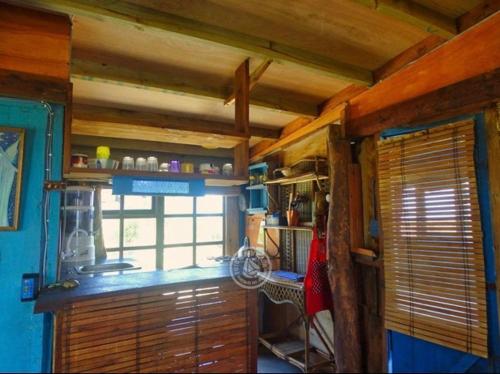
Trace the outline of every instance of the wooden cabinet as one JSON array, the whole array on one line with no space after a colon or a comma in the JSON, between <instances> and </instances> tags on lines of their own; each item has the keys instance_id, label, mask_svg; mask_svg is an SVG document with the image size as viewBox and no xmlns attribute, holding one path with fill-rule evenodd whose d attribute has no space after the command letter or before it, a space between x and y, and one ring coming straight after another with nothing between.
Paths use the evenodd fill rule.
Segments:
<instances>
[{"instance_id":1,"label":"wooden cabinet","mask_svg":"<svg viewBox=\"0 0 500 374\"><path fill-rule=\"evenodd\" d=\"M95 298L71 304L56 314L55 361L55 372L255 372L257 355L256 318L256 292L239 288L232 280L220 282L201 282L158 288L112 296Z\"/></svg>"}]
</instances>

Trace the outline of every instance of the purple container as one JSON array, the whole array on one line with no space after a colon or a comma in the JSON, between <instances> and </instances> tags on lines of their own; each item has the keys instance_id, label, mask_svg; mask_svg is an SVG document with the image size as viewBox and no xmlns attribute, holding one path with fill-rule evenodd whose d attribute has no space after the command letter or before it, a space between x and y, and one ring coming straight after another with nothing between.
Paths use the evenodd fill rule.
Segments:
<instances>
[{"instance_id":1,"label":"purple container","mask_svg":"<svg viewBox=\"0 0 500 374\"><path fill-rule=\"evenodd\" d=\"M170 172L176 173L180 173L181 170L180 165L180 161L176 160L172 160L170 163Z\"/></svg>"}]
</instances>

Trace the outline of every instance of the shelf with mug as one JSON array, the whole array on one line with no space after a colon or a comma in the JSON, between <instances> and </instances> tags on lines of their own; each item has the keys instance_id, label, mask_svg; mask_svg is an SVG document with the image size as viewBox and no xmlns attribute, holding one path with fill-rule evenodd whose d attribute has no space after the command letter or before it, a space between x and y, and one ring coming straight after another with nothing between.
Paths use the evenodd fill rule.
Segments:
<instances>
[{"instance_id":1,"label":"shelf with mug","mask_svg":"<svg viewBox=\"0 0 500 374\"><path fill-rule=\"evenodd\" d=\"M248 183L248 178L237 176L230 176L211 174L189 173L156 172L137 170L109 169L74 168L70 168L70 172L64 175L64 178L70 180L106 182L113 176L127 176L148 177L161 178L159 179L183 180L204 179L206 186L215 187L224 187L239 186Z\"/></svg>"}]
</instances>

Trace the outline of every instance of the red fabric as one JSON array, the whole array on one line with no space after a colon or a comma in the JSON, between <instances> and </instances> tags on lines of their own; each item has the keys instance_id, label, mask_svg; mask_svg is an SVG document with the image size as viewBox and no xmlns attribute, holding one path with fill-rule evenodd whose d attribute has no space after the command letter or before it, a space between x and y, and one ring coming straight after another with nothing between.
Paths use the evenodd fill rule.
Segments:
<instances>
[{"instance_id":1,"label":"red fabric","mask_svg":"<svg viewBox=\"0 0 500 374\"><path fill-rule=\"evenodd\" d=\"M307 269L304 281L306 304L306 313L311 316L322 310L332 310L333 305L331 291L328 278L328 271L326 245L326 239L318 237L316 228L313 232L313 238L311 242Z\"/></svg>"}]
</instances>

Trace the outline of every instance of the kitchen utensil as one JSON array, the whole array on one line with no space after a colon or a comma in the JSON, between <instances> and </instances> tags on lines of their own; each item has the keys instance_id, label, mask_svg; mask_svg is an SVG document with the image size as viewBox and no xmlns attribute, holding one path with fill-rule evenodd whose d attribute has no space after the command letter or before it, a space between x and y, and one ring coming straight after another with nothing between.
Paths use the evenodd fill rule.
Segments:
<instances>
[{"instance_id":1,"label":"kitchen utensil","mask_svg":"<svg viewBox=\"0 0 500 374\"><path fill-rule=\"evenodd\" d=\"M110 157L110 148L107 146L98 146L96 150L96 158L99 159L109 159Z\"/></svg>"},{"instance_id":2,"label":"kitchen utensil","mask_svg":"<svg viewBox=\"0 0 500 374\"><path fill-rule=\"evenodd\" d=\"M87 168L88 166L88 155L80 153L76 153L71 155L71 161L72 167L81 168Z\"/></svg>"},{"instance_id":3,"label":"kitchen utensil","mask_svg":"<svg viewBox=\"0 0 500 374\"><path fill-rule=\"evenodd\" d=\"M122 169L126 170L130 170L134 169L134 160L132 157L126 156L122 158Z\"/></svg>"},{"instance_id":4,"label":"kitchen utensil","mask_svg":"<svg viewBox=\"0 0 500 374\"><path fill-rule=\"evenodd\" d=\"M178 160L171 160L170 165L170 172L177 173L179 173L181 170L180 165L180 161Z\"/></svg>"},{"instance_id":5,"label":"kitchen utensil","mask_svg":"<svg viewBox=\"0 0 500 374\"><path fill-rule=\"evenodd\" d=\"M141 171L147 170L147 168L146 159L142 157L138 157L136 160L136 164L135 166L136 170L143 170Z\"/></svg>"},{"instance_id":6,"label":"kitchen utensil","mask_svg":"<svg viewBox=\"0 0 500 374\"><path fill-rule=\"evenodd\" d=\"M221 169L217 166L211 163L201 163L199 169L201 174L219 174L220 170Z\"/></svg>"},{"instance_id":7,"label":"kitchen utensil","mask_svg":"<svg viewBox=\"0 0 500 374\"><path fill-rule=\"evenodd\" d=\"M290 227L299 225L299 220L300 218L299 211L293 209L291 210L287 210L287 218L288 226Z\"/></svg>"},{"instance_id":8,"label":"kitchen utensil","mask_svg":"<svg viewBox=\"0 0 500 374\"><path fill-rule=\"evenodd\" d=\"M274 177L277 178L288 177L292 175L292 169L289 167L283 167L281 168L275 169L273 172Z\"/></svg>"},{"instance_id":9,"label":"kitchen utensil","mask_svg":"<svg viewBox=\"0 0 500 374\"><path fill-rule=\"evenodd\" d=\"M187 162L183 162L181 166L181 171L184 173L194 173L194 167L193 163Z\"/></svg>"},{"instance_id":10,"label":"kitchen utensil","mask_svg":"<svg viewBox=\"0 0 500 374\"><path fill-rule=\"evenodd\" d=\"M158 159L155 157L151 156L147 158L147 170L153 172L159 171L158 170Z\"/></svg>"},{"instance_id":11,"label":"kitchen utensil","mask_svg":"<svg viewBox=\"0 0 500 374\"><path fill-rule=\"evenodd\" d=\"M222 174L226 176L232 176L233 174L233 165L231 163L227 163L223 165L222 170Z\"/></svg>"}]
</instances>

